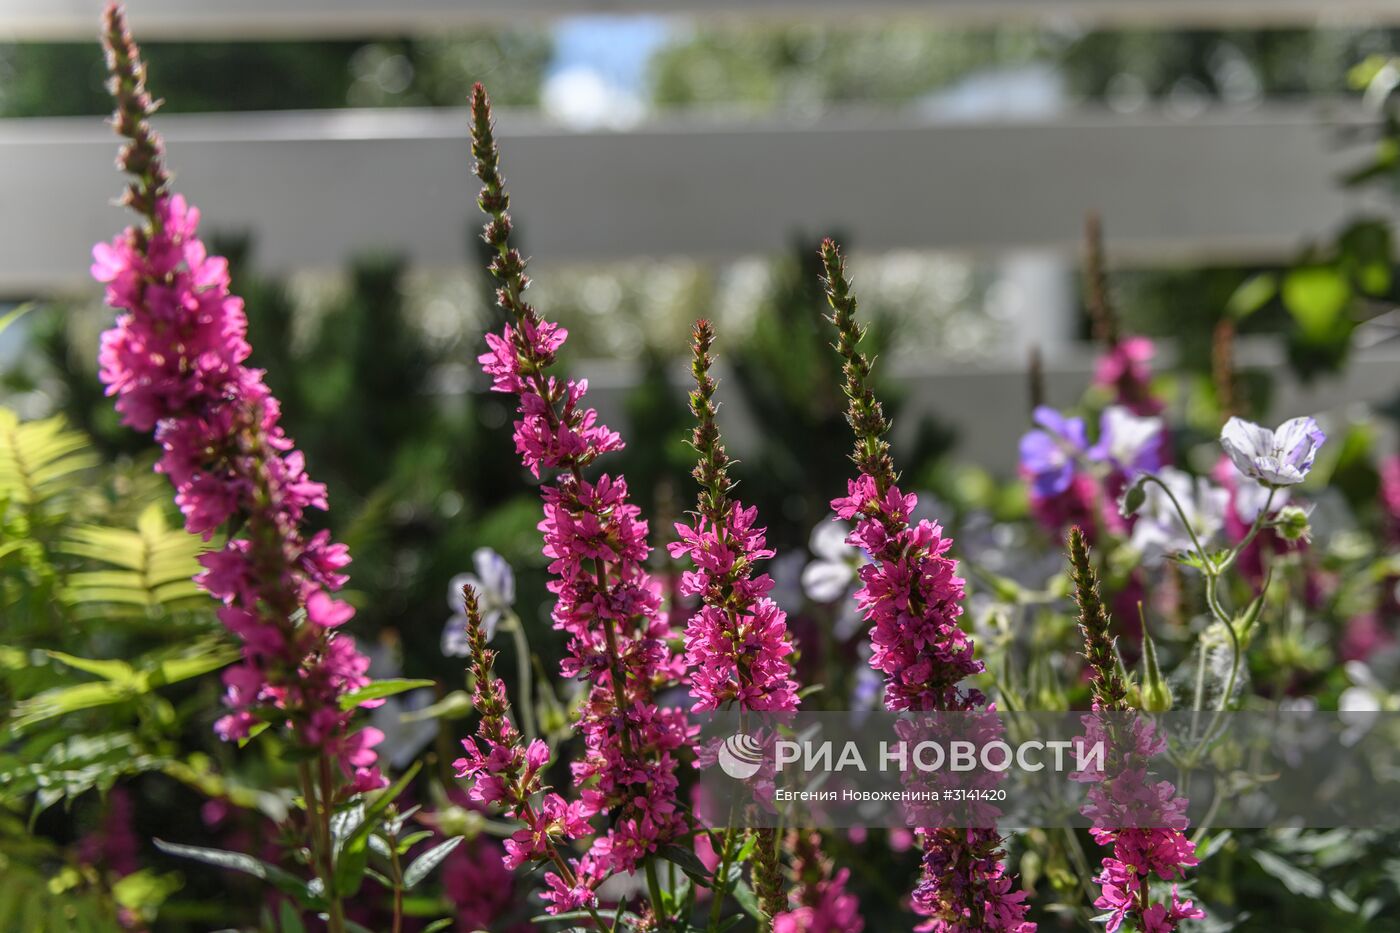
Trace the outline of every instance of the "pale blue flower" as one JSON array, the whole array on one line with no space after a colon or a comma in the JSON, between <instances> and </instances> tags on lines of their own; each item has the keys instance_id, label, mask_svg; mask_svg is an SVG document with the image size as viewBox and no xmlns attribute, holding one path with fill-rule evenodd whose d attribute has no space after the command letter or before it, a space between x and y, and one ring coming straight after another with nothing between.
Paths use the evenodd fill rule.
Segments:
<instances>
[{"instance_id":1,"label":"pale blue flower","mask_svg":"<svg viewBox=\"0 0 1400 933\"><path fill-rule=\"evenodd\" d=\"M1245 476L1270 487L1295 485L1303 481L1313 465L1316 453L1327 438L1312 417L1293 418L1272 430L1233 416L1223 427L1220 440L1222 447L1237 469Z\"/></svg>"},{"instance_id":2,"label":"pale blue flower","mask_svg":"<svg viewBox=\"0 0 1400 933\"><path fill-rule=\"evenodd\" d=\"M818 603L831 603L843 598L856 578L858 568L865 562L863 552L844 541L850 532L849 525L831 520L819 523L811 533L809 546L816 558L804 568L801 579L803 590L809 598Z\"/></svg>"},{"instance_id":3,"label":"pale blue flower","mask_svg":"<svg viewBox=\"0 0 1400 933\"><path fill-rule=\"evenodd\" d=\"M1222 529L1230 494L1202 477L1194 478L1179 469L1167 466L1156 475L1171 491L1181 509L1180 514L1169 495L1155 483L1146 483L1143 488L1145 498L1132 531L1131 544L1147 566L1156 565L1166 556L1193 549L1192 530L1203 548ZM1190 526L1190 532L1182 521L1182 512Z\"/></svg>"},{"instance_id":4,"label":"pale blue flower","mask_svg":"<svg viewBox=\"0 0 1400 933\"><path fill-rule=\"evenodd\" d=\"M512 568L500 554L489 548L481 547L473 553L474 572L456 575L449 584L448 604L454 613L445 625L440 646L445 655L463 657L470 654L464 598L462 592L464 586L471 586L476 593L483 628L488 641L492 639L500 622L512 609L515 598L515 582Z\"/></svg>"}]
</instances>

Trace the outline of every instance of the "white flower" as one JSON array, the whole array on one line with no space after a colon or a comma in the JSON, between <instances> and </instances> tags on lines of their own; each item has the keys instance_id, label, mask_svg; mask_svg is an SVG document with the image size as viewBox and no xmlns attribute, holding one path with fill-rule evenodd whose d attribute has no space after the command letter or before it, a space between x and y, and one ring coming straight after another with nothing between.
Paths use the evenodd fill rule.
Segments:
<instances>
[{"instance_id":1,"label":"white flower","mask_svg":"<svg viewBox=\"0 0 1400 933\"><path fill-rule=\"evenodd\" d=\"M1316 453L1327 438L1312 417L1291 418L1273 431L1256 424L1232 416L1222 430L1220 440L1224 450L1238 470L1245 476L1271 487L1294 485L1302 482L1312 467Z\"/></svg>"},{"instance_id":2,"label":"white flower","mask_svg":"<svg viewBox=\"0 0 1400 933\"><path fill-rule=\"evenodd\" d=\"M1105 409L1101 416L1100 440L1089 452L1090 458L1107 461L1129 474L1155 470L1161 463L1160 453L1163 425L1162 418L1136 416L1129 408L1114 405Z\"/></svg>"},{"instance_id":3,"label":"white flower","mask_svg":"<svg viewBox=\"0 0 1400 933\"><path fill-rule=\"evenodd\" d=\"M1131 543L1148 566L1159 564L1164 556L1190 549L1194 546L1191 535L1182 521L1182 513L1203 546L1221 530L1229 498L1228 492L1215 486L1203 477L1194 478L1177 468L1165 467L1156 475L1171 491L1182 509L1180 514L1169 495L1156 483L1149 482L1144 485L1145 500L1133 529Z\"/></svg>"},{"instance_id":4,"label":"white flower","mask_svg":"<svg viewBox=\"0 0 1400 933\"><path fill-rule=\"evenodd\" d=\"M832 603L842 598L856 577L857 570L865 561L862 551L844 542L851 529L846 524L834 521L824 521L813 529L810 539L810 549L817 558L805 567L802 574L802 587L808 597L817 603Z\"/></svg>"},{"instance_id":5,"label":"white flower","mask_svg":"<svg viewBox=\"0 0 1400 933\"><path fill-rule=\"evenodd\" d=\"M441 647L444 654L450 656L466 656L470 654L463 587L470 585L476 593L484 632L488 641L492 639L501 620L512 609L515 597L515 583L512 569L502 556L490 548L482 547L473 552L473 564L476 572L460 574L452 578L449 587L448 604L454 613L443 629Z\"/></svg>"}]
</instances>

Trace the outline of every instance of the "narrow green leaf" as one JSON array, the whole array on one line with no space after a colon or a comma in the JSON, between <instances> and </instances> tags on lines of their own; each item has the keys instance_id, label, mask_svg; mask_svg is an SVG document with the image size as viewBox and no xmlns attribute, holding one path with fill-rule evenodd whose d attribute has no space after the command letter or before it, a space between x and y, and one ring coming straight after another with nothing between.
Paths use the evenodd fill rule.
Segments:
<instances>
[{"instance_id":1,"label":"narrow green leaf","mask_svg":"<svg viewBox=\"0 0 1400 933\"><path fill-rule=\"evenodd\" d=\"M90 659L73 656L59 651L50 650L45 652L50 657L74 669L86 672L117 684L133 684L136 680L136 673L129 663L119 660Z\"/></svg>"},{"instance_id":2,"label":"narrow green leaf","mask_svg":"<svg viewBox=\"0 0 1400 933\"><path fill-rule=\"evenodd\" d=\"M340 699L341 710L353 709L366 701L384 698L415 689L434 686L436 682L432 680L414 679L386 679L373 682L360 689L344 695Z\"/></svg>"},{"instance_id":3,"label":"narrow green leaf","mask_svg":"<svg viewBox=\"0 0 1400 933\"><path fill-rule=\"evenodd\" d=\"M433 847L419 855L406 869L403 876L403 882L405 889L411 889L419 883L459 845L464 841L464 837L458 836L447 840Z\"/></svg>"},{"instance_id":4,"label":"narrow green leaf","mask_svg":"<svg viewBox=\"0 0 1400 933\"><path fill-rule=\"evenodd\" d=\"M368 861L368 837L378 825L386 810L408 785L421 767L421 762L416 762L391 786L382 792L370 802L364 804L364 819L347 836L336 858L334 884L337 892L346 897L353 896L359 889Z\"/></svg>"},{"instance_id":5,"label":"narrow green leaf","mask_svg":"<svg viewBox=\"0 0 1400 933\"><path fill-rule=\"evenodd\" d=\"M321 899L314 896L310 891L307 883L279 867L242 853L216 849L174 844L157 838L152 841L162 851L174 856L186 858L227 869L243 872L266 882L311 908L318 910L321 906Z\"/></svg>"}]
</instances>

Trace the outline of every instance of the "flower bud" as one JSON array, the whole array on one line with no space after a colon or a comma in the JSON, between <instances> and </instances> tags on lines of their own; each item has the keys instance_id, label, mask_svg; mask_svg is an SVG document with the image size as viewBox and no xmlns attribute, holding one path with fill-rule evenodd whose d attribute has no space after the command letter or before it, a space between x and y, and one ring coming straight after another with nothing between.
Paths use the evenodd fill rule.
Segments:
<instances>
[{"instance_id":1,"label":"flower bud","mask_svg":"<svg viewBox=\"0 0 1400 933\"><path fill-rule=\"evenodd\" d=\"M1141 699L1143 710L1153 713L1167 713L1173 708L1174 698L1171 689L1162 675L1159 667L1154 643L1149 634L1144 631L1143 637L1144 657L1144 675L1141 690Z\"/></svg>"},{"instance_id":2,"label":"flower bud","mask_svg":"<svg viewBox=\"0 0 1400 933\"><path fill-rule=\"evenodd\" d=\"M1289 505L1279 510L1273 522L1274 527L1283 538L1290 543L1307 542L1311 537L1311 531L1307 511L1295 505Z\"/></svg>"}]
</instances>

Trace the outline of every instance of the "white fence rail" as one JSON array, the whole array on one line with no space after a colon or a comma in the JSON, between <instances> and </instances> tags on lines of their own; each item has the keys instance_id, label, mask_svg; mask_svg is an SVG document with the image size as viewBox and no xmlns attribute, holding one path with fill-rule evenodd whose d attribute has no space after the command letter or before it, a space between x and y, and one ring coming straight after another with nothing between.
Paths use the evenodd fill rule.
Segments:
<instances>
[{"instance_id":1,"label":"white fence rail","mask_svg":"<svg viewBox=\"0 0 1400 933\"><path fill-rule=\"evenodd\" d=\"M955 430L957 457L1005 476L1016 471L1018 436L1029 424L1028 383L1023 362L1011 360L978 364L943 361L908 361L894 366L892 378L901 384L904 403L894 425L894 444L906 443L926 415ZM1393 402L1400 389L1400 345L1390 344L1357 350L1345 373L1304 386L1286 370L1282 345L1273 338L1241 339L1236 358L1242 368L1269 368L1276 380L1266 419L1272 423L1303 414L1319 415L1329 433L1336 437L1347 420ZM636 383L637 371L626 365L592 362L578 368L590 380L590 399L608 424L626 431L626 395ZM1061 408L1075 404L1092 378L1094 357L1087 348L1079 347L1046 359L1043 369L1046 403ZM726 440L737 457L749 456L758 443L758 425L744 408L741 395L725 395L721 414ZM1393 450L1398 438L1391 422L1380 423L1382 450ZM691 387L683 362L676 362L674 384L678 393ZM1169 370L1176 355L1170 341L1162 343L1159 370Z\"/></svg>"},{"instance_id":2,"label":"white fence rail","mask_svg":"<svg viewBox=\"0 0 1400 933\"><path fill-rule=\"evenodd\" d=\"M427 34L472 25L591 14L649 14L749 20L759 19L803 21L819 18L845 20L890 15L922 17L949 24L989 26L1020 22L1075 22L1082 25L1190 27L1233 26L1318 26L1400 22L1400 5L1390 0L1061 0L236 0L127 0L133 22L146 39L318 38ZM82 40L94 37L104 0L0 0L0 38Z\"/></svg>"},{"instance_id":3,"label":"white fence rail","mask_svg":"<svg viewBox=\"0 0 1400 933\"><path fill-rule=\"evenodd\" d=\"M1084 112L1033 122L927 122L900 115L834 114L806 124L690 118L650 123L629 132L574 132L506 114L501 121L505 166L526 247L545 262L681 255L722 259L778 251L797 233L839 232L861 250L926 249L997 253L1033 247L1075 251L1085 210L1102 211L1116 260L1149 263L1283 257L1363 204L1337 187L1336 176L1362 153L1338 148L1330 119L1356 120L1355 114L1314 104L1212 112L1190 120ZM390 248L429 268L461 264L476 211L464 112L438 110L201 115L160 117L180 189L203 208L211 228L253 232L260 262L271 271L336 266L357 252ZM99 119L0 120L0 210L6 247L0 251L0 290L13 295L80 282L92 242L109 237L127 221L111 202L122 185L112 165L117 142Z\"/></svg>"}]
</instances>

